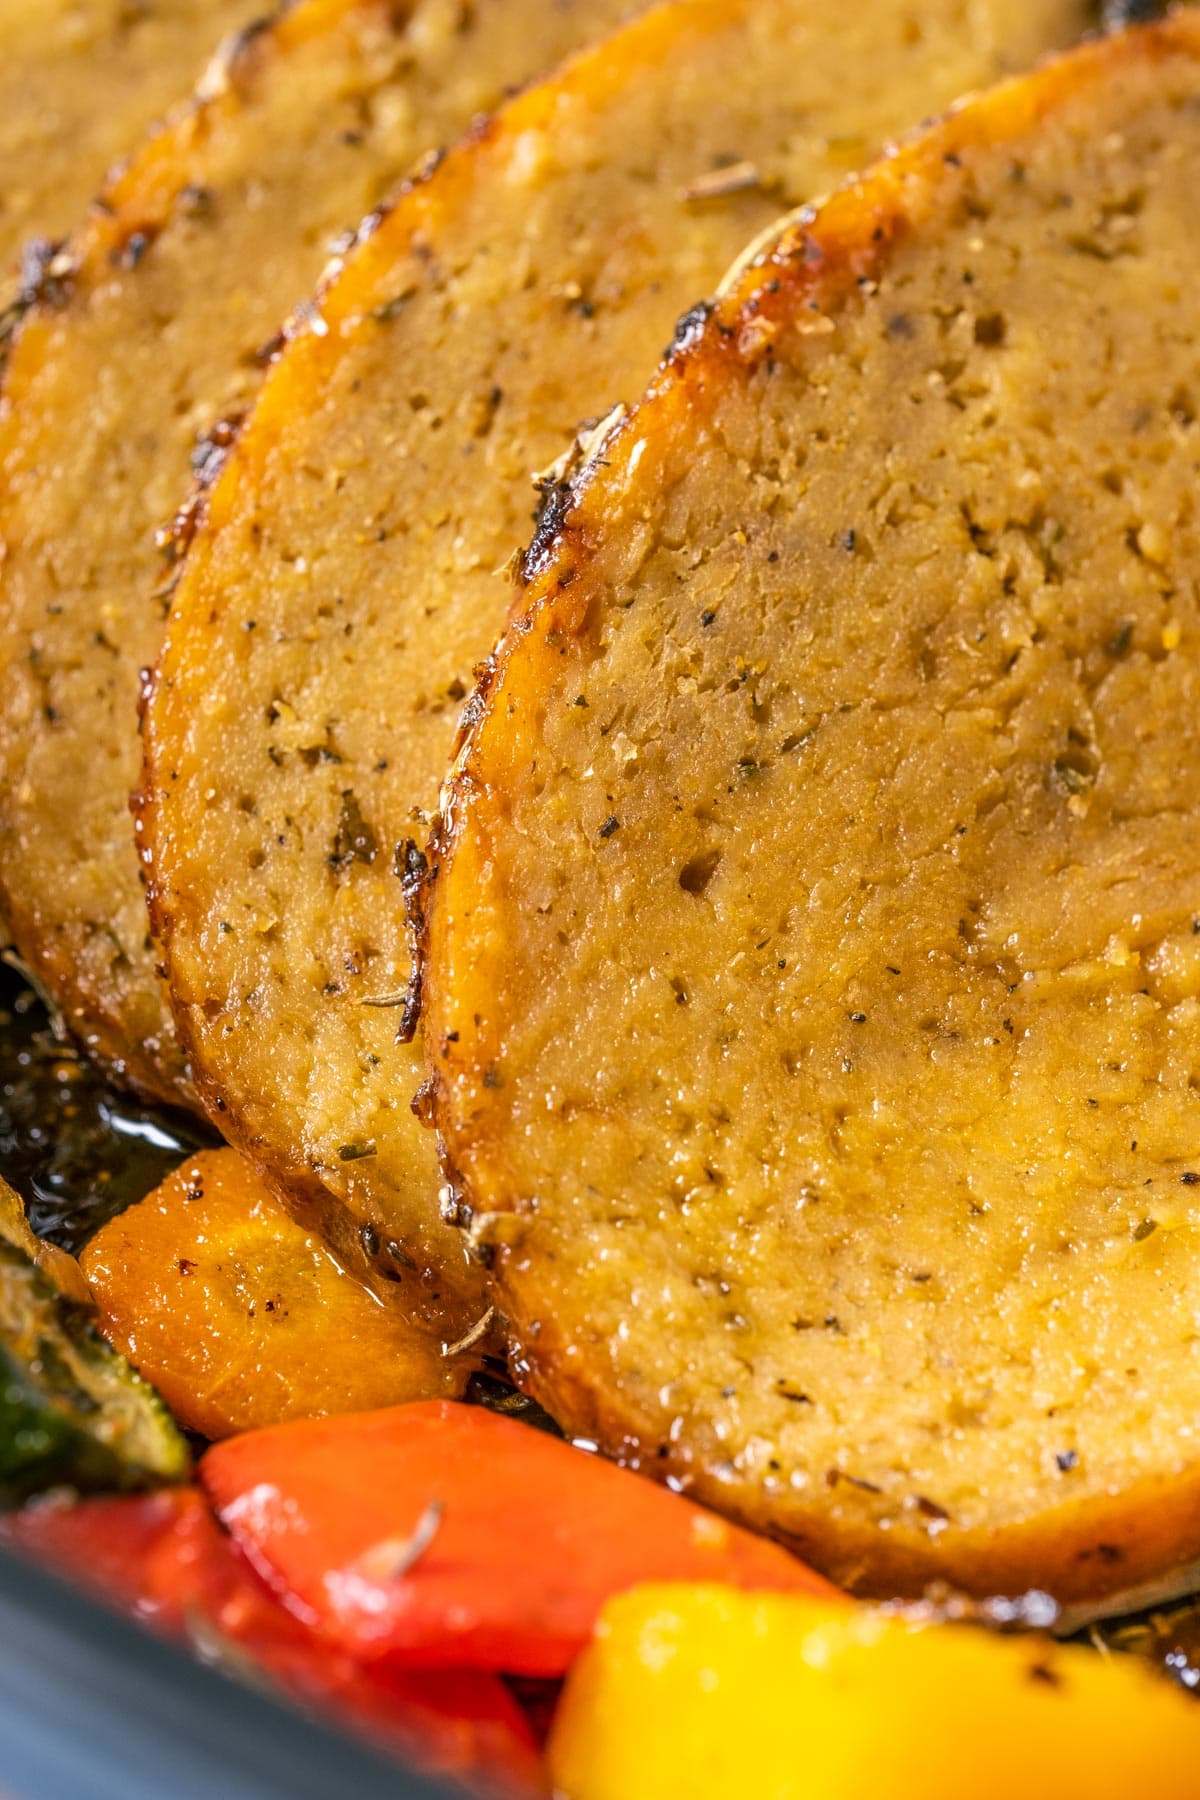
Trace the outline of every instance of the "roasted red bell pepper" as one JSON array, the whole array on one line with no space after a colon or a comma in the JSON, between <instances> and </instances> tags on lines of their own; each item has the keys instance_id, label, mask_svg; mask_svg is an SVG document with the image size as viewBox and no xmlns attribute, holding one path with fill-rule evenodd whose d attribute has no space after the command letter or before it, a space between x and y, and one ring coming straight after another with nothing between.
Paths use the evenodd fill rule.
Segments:
<instances>
[{"instance_id":1,"label":"roasted red bell pepper","mask_svg":"<svg viewBox=\"0 0 1200 1800\"><path fill-rule=\"evenodd\" d=\"M133 1498L95 1499L73 1503L54 1498L32 1504L21 1511L0 1514L0 1542L45 1564L117 1608L175 1635L186 1630L186 1611L193 1585L190 1569L194 1548L215 1525L205 1498L195 1487L175 1487ZM185 1559L190 1572L185 1582L179 1566Z\"/></svg>"},{"instance_id":2,"label":"roasted red bell pepper","mask_svg":"<svg viewBox=\"0 0 1200 1800\"><path fill-rule=\"evenodd\" d=\"M252 1563L301 1617L352 1653L425 1666L457 1666L542 1676L560 1676L587 1641L599 1610L610 1596L645 1579L718 1580L741 1587L834 1593L827 1583L784 1550L650 1481L525 1425L473 1406L437 1401L269 1428L218 1444L203 1458L200 1475L223 1520Z\"/></svg>"},{"instance_id":3,"label":"roasted red bell pepper","mask_svg":"<svg viewBox=\"0 0 1200 1800\"><path fill-rule=\"evenodd\" d=\"M144 1497L42 1505L0 1518L0 1539L75 1579L112 1604L189 1643L208 1659L266 1674L289 1698L308 1709L322 1711L406 1759L464 1779L477 1778L517 1795L536 1795L543 1787L535 1736L516 1702L497 1676L473 1671L399 1671L377 1664L367 1668L338 1647L316 1637L274 1598L217 1524L204 1497L196 1489L176 1489Z\"/></svg>"}]
</instances>

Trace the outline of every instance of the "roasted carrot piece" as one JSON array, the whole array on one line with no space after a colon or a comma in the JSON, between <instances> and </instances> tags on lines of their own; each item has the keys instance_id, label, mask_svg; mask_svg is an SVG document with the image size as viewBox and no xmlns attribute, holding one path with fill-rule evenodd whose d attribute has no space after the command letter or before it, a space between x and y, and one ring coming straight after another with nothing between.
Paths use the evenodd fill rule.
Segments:
<instances>
[{"instance_id":1,"label":"roasted carrot piece","mask_svg":"<svg viewBox=\"0 0 1200 1800\"><path fill-rule=\"evenodd\" d=\"M461 1392L471 1368L469 1357L445 1357L437 1340L382 1304L342 1268L327 1248L292 1219L247 1162L233 1150L218 1150L195 1155L143 1201L115 1218L96 1235L80 1259L110 1341L154 1383L182 1424L212 1439L282 1421Z\"/></svg>"},{"instance_id":2,"label":"roasted carrot piece","mask_svg":"<svg viewBox=\"0 0 1200 1800\"><path fill-rule=\"evenodd\" d=\"M823 1580L787 1552L648 1480L512 1419L452 1402L428 1402L350 1417L276 1427L217 1445L202 1459L201 1477L221 1516L251 1561L288 1601L333 1641L360 1655L546 1676L562 1674L588 1639L599 1609L610 1596L645 1579L716 1579L742 1587L835 1593Z\"/></svg>"},{"instance_id":3,"label":"roasted carrot piece","mask_svg":"<svg viewBox=\"0 0 1200 1800\"><path fill-rule=\"evenodd\" d=\"M367 1668L338 1647L318 1638L274 1597L217 1524L205 1499L195 1488L170 1490L144 1497L39 1505L0 1518L0 1540L73 1578L112 1605L236 1668L249 1664L266 1674L287 1696L305 1708L328 1712L382 1747L438 1771L466 1778L484 1776L511 1794L538 1794L543 1787L535 1737L519 1706L496 1676L475 1671L395 1671L377 1664Z\"/></svg>"}]
</instances>

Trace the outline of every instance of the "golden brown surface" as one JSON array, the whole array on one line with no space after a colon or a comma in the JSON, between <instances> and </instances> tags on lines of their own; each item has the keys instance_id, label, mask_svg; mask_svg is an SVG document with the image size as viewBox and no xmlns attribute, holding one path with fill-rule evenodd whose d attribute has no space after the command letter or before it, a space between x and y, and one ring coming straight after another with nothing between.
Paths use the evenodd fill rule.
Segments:
<instances>
[{"instance_id":1,"label":"golden brown surface","mask_svg":"<svg viewBox=\"0 0 1200 1800\"><path fill-rule=\"evenodd\" d=\"M183 93L223 36L248 24L265 9L259 0L91 0L0 0L0 299L20 250L32 238L56 240L73 228L111 163L133 146L147 127Z\"/></svg>"},{"instance_id":2,"label":"golden brown surface","mask_svg":"<svg viewBox=\"0 0 1200 1800\"><path fill-rule=\"evenodd\" d=\"M529 473L560 453L579 422L640 385L684 304L713 285L729 258L781 205L834 181L888 131L995 70L1075 35L1085 15L1078 5L877 4L854 12L823 0L694 0L656 11L508 107L388 214L322 295L317 326L290 342L226 463L178 589L147 725L145 844L178 1017L200 1081L226 1107L221 1124L293 1189L330 1195L343 1222L358 1218L415 1305L423 1297L404 1261L427 1272L427 1303L458 1308L449 1333L465 1330L482 1305L458 1235L440 1220L433 1146L408 1113L420 1052L395 1046L412 964L401 882L407 843L423 844L474 663L495 637L511 592L498 571L530 529Z\"/></svg>"},{"instance_id":3,"label":"golden brown surface","mask_svg":"<svg viewBox=\"0 0 1200 1800\"><path fill-rule=\"evenodd\" d=\"M460 1397L472 1366L469 1355L445 1358L436 1339L420 1333L346 1274L322 1242L302 1231L236 1152L222 1150L195 1155L142 1202L114 1218L90 1242L80 1260L99 1309L103 1335L153 1383L182 1425L211 1439L292 1419L382 1407L412 1400Z\"/></svg>"},{"instance_id":4,"label":"golden brown surface","mask_svg":"<svg viewBox=\"0 0 1200 1800\"><path fill-rule=\"evenodd\" d=\"M1195 1311L1200 1178L1200 803L1197 250L1192 177L1200 147L1200 24L1186 12L1172 26L1089 48L978 103L791 229L735 282L587 468L530 559L529 611L504 644L450 797L448 852L436 885L425 1020L439 1124L519 1344L518 1368L568 1431L684 1482L697 1497L789 1538L819 1567L862 1589L910 1591L939 1575L985 1593L1041 1584L1065 1599L1089 1599L1158 1577L1200 1552L1200 1342Z\"/></svg>"},{"instance_id":5,"label":"golden brown surface","mask_svg":"<svg viewBox=\"0 0 1200 1800\"><path fill-rule=\"evenodd\" d=\"M480 107L624 9L628 0L490 0L465 8L456 0L303 0L208 77L203 96L165 133L146 142L70 247L77 272L27 315L11 355L0 413L0 633L0 889L18 947L82 1041L136 1086L168 1100L192 1099L156 973L127 808L140 763L135 717L140 672L158 653L170 570L153 539L187 491L191 468L204 463L203 436L222 416L245 406L262 376L258 351L318 277L335 233L352 226L429 147L457 134Z\"/></svg>"}]
</instances>

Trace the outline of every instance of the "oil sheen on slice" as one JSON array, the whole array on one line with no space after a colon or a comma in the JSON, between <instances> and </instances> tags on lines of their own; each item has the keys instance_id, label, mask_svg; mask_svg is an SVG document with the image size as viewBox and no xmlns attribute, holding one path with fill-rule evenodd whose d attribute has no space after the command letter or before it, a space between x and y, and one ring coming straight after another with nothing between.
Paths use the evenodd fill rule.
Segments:
<instances>
[{"instance_id":1,"label":"oil sheen on slice","mask_svg":"<svg viewBox=\"0 0 1200 1800\"><path fill-rule=\"evenodd\" d=\"M483 0L469 7L456 0L302 0L232 46L166 130L147 139L109 184L22 323L9 360L0 415L0 657L0 896L20 952L83 1043L131 1084L161 1100L195 1102L173 1034L149 936L127 804L140 768L137 716L140 675L157 655L173 568L155 540L228 434L221 422L245 409L261 378L264 353L287 312L312 290L332 247L428 150L457 136L478 111L625 11L628 0Z\"/></svg>"},{"instance_id":2,"label":"oil sheen on slice","mask_svg":"<svg viewBox=\"0 0 1200 1800\"><path fill-rule=\"evenodd\" d=\"M1186 10L1168 24L1089 46L975 102L761 248L575 479L526 561L527 606L482 686L470 739L452 785L431 929L425 1025L436 1121L515 1337L525 1381L567 1429L790 1541L827 1572L867 1592L917 1592L935 1577L987 1594L1038 1586L1078 1603L1181 1579L1200 1554L1200 847L1200 539L1196 518L1200 368L1193 174L1200 151L1200 20Z\"/></svg>"},{"instance_id":3,"label":"oil sheen on slice","mask_svg":"<svg viewBox=\"0 0 1200 1800\"><path fill-rule=\"evenodd\" d=\"M405 912L474 665L493 644L512 592L501 571L531 529L531 474L559 457L581 423L638 393L682 310L714 288L730 258L785 205L835 185L887 136L961 91L1077 36L1089 16L1081 5L879 2L860 10L821 0L691 0L655 9L500 111L362 236L276 364L212 491L178 588L146 725L147 771L141 823L153 906L181 1032L198 1079L229 1133L326 1219L342 1247L357 1228L367 1257L415 1303L481 1302L454 1228L441 1217L433 1143L409 1114L421 1053L396 1046L397 1027L412 997L411 920Z\"/></svg>"}]
</instances>

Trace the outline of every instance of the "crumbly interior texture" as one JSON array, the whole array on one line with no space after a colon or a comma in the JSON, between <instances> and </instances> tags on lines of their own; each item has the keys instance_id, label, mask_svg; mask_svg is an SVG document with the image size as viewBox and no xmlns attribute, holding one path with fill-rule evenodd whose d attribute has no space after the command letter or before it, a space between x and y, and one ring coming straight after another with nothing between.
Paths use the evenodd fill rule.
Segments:
<instances>
[{"instance_id":1,"label":"crumbly interior texture","mask_svg":"<svg viewBox=\"0 0 1200 1800\"><path fill-rule=\"evenodd\" d=\"M262 11L259 0L57 0L0 0L0 300L23 245L34 238L57 240L73 229L108 168L188 87L223 35L244 26Z\"/></svg>"},{"instance_id":2,"label":"crumbly interior texture","mask_svg":"<svg viewBox=\"0 0 1200 1800\"><path fill-rule=\"evenodd\" d=\"M1075 36L1085 21L1080 7L877 4L857 11L814 0L692 0L653 12L502 112L381 222L322 297L318 325L288 346L227 463L185 567L147 720L146 838L153 900L179 1017L196 1070L227 1107L222 1122L292 1186L315 1179L361 1224L378 1269L446 1306L451 1268L464 1286L462 1240L440 1218L433 1144L409 1113L421 1055L395 1043L412 969L402 878L425 839L475 663L493 644L512 593L501 571L532 526L531 474L559 455L580 423L637 391L686 304L712 288L739 247L793 199L831 186L887 133L991 73Z\"/></svg>"},{"instance_id":3,"label":"crumbly interior texture","mask_svg":"<svg viewBox=\"0 0 1200 1800\"><path fill-rule=\"evenodd\" d=\"M579 478L573 502L531 560L530 614L504 645L455 783L433 918L426 1023L438 1122L519 1344L518 1367L563 1425L792 1540L826 1569L868 1591L915 1590L937 1575L986 1591L1037 1584L1074 1599L1154 1580L1200 1551L1198 1253L1200 1225L1200 532L1200 375L1193 175L1200 149L1200 29L1185 13L1174 24L1081 52L986 99L795 229L740 280Z\"/></svg>"},{"instance_id":4,"label":"crumbly interior texture","mask_svg":"<svg viewBox=\"0 0 1200 1800\"><path fill-rule=\"evenodd\" d=\"M193 1099L155 967L128 810L141 765L136 712L141 674L158 653L173 567L154 542L212 453L202 440L217 422L246 408L262 377L261 349L316 282L336 236L357 223L429 148L456 136L480 109L594 30L598 7L561 0L491 0L467 9L456 0L303 0L209 75L205 100L143 146L70 250L77 272L54 282L25 322L10 358L0 419L0 661L0 881L12 931L22 952L84 1043L137 1085L167 1100ZM627 0L600 0L599 17L615 18Z\"/></svg>"}]
</instances>

